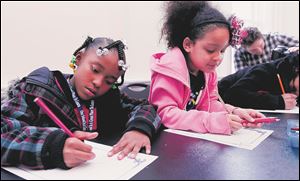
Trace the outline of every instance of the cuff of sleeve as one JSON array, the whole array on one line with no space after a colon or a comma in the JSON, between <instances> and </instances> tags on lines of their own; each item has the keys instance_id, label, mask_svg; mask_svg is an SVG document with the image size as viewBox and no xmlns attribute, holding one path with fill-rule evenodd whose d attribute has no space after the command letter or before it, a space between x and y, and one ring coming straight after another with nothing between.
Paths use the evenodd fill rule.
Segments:
<instances>
[{"instance_id":1,"label":"cuff of sleeve","mask_svg":"<svg viewBox=\"0 0 300 181\"><path fill-rule=\"evenodd\" d=\"M46 139L44 145L42 149L42 161L45 168L46 169L56 168L69 169L65 164L64 162L63 155L63 148L68 135L66 134L61 130L58 130L51 133L50 134Z\"/></svg>"},{"instance_id":2,"label":"cuff of sleeve","mask_svg":"<svg viewBox=\"0 0 300 181\"><path fill-rule=\"evenodd\" d=\"M135 120L130 123L125 131L126 132L133 130L137 130L137 131L141 132L149 137L150 141L152 138L152 134L153 136L152 130L153 130L150 125L146 124L141 120Z\"/></svg>"},{"instance_id":3,"label":"cuff of sleeve","mask_svg":"<svg viewBox=\"0 0 300 181\"><path fill-rule=\"evenodd\" d=\"M228 111L228 113L233 114L234 111L240 107L235 107L229 104L226 104L226 107Z\"/></svg>"},{"instance_id":4,"label":"cuff of sleeve","mask_svg":"<svg viewBox=\"0 0 300 181\"><path fill-rule=\"evenodd\" d=\"M224 134L228 135L231 134L231 129L230 125L228 121L227 114L229 113L221 112L212 112L207 119L209 120L206 125L207 132L218 134Z\"/></svg>"}]
</instances>

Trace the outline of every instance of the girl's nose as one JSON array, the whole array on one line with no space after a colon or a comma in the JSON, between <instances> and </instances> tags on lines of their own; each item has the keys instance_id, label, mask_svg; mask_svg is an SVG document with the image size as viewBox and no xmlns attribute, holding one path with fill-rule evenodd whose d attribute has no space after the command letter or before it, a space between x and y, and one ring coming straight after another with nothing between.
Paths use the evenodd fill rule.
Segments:
<instances>
[{"instance_id":1,"label":"girl's nose","mask_svg":"<svg viewBox=\"0 0 300 181\"><path fill-rule=\"evenodd\" d=\"M96 87L94 88L98 88L102 86L100 85L102 85L104 81L104 77L101 75L97 76L92 80L94 81L92 81L94 86Z\"/></svg>"},{"instance_id":2,"label":"girl's nose","mask_svg":"<svg viewBox=\"0 0 300 181\"><path fill-rule=\"evenodd\" d=\"M214 61L218 62L222 61L224 57L224 53L220 52L216 54L213 59Z\"/></svg>"}]
</instances>

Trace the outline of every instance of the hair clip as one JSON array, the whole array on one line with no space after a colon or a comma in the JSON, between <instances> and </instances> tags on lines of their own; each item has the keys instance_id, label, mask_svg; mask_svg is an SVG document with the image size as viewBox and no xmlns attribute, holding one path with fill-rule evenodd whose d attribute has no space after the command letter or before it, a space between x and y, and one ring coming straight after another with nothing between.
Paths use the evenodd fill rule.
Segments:
<instances>
[{"instance_id":1,"label":"hair clip","mask_svg":"<svg viewBox=\"0 0 300 181\"><path fill-rule=\"evenodd\" d=\"M106 48L102 49L100 46L100 48L96 50L97 57L98 56L103 56L107 55L110 51Z\"/></svg>"},{"instance_id":2,"label":"hair clip","mask_svg":"<svg viewBox=\"0 0 300 181\"><path fill-rule=\"evenodd\" d=\"M69 67L73 69L73 71L74 73L77 67L76 62L76 56L73 55L71 60L69 64Z\"/></svg>"},{"instance_id":3,"label":"hair clip","mask_svg":"<svg viewBox=\"0 0 300 181\"><path fill-rule=\"evenodd\" d=\"M114 84L110 87L113 89L117 89L117 85L115 84Z\"/></svg>"},{"instance_id":4,"label":"hair clip","mask_svg":"<svg viewBox=\"0 0 300 181\"><path fill-rule=\"evenodd\" d=\"M125 64L124 60L119 60L118 62L118 66L121 67L122 70L125 71L127 70L129 66Z\"/></svg>"},{"instance_id":5,"label":"hair clip","mask_svg":"<svg viewBox=\"0 0 300 181\"><path fill-rule=\"evenodd\" d=\"M232 34L232 36L230 44L232 47L237 48L241 43L243 39L243 38L247 37L248 33L246 32L248 31L242 30L243 24L244 26L244 21L240 19L233 15L233 16L230 17L230 23Z\"/></svg>"}]
</instances>

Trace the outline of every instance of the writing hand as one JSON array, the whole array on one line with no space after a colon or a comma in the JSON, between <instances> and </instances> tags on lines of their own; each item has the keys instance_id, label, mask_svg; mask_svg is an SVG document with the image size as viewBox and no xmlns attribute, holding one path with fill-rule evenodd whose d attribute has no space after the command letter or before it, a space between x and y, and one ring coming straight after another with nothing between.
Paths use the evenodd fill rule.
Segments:
<instances>
[{"instance_id":1,"label":"writing hand","mask_svg":"<svg viewBox=\"0 0 300 181\"><path fill-rule=\"evenodd\" d=\"M82 163L95 158L95 154L92 151L92 146L86 144L82 141L80 140L88 140L96 138L99 134L95 132L94 133L90 133L81 131L77 131L74 133L75 137L70 137L66 139L65 144L63 150L63 155L64 161L67 167L71 168L79 165Z\"/></svg>"}]
</instances>

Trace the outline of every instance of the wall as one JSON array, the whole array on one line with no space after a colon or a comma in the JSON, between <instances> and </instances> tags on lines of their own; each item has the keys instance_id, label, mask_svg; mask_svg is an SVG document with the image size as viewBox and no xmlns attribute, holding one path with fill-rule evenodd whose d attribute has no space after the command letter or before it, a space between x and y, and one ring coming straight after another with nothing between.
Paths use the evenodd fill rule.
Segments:
<instances>
[{"instance_id":1,"label":"wall","mask_svg":"<svg viewBox=\"0 0 300 181\"><path fill-rule=\"evenodd\" d=\"M149 62L151 53L167 50L164 42L159 42L160 36L161 20L163 15L162 2L158 1L152 2L117 2L108 2L104 1L98 2L5 2L1 1L1 87L7 83L11 79L24 76L34 69L41 66L47 66L51 69L58 69L67 73L71 73L71 69L67 66L73 52L82 44L87 35L94 36L108 36L115 39L125 39L129 47L127 57L130 67L126 75L126 80L150 80ZM263 32L276 31L296 36L299 38L299 2L250 2L217 1L212 3L227 15L234 13L245 19L246 25L252 25L260 27ZM218 69L219 76L224 76L233 72L231 56L233 51L230 48L226 50L224 61Z\"/></svg>"},{"instance_id":2,"label":"wall","mask_svg":"<svg viewBox=\"0 0 300 181\"><path fill-rule=\"evenodd\" d=\"M1 86L17 76L20 77L27 75L31 70L41 66L47 66L52 69L58 69L64 72L68 73L72 72L68 65L72 54L83 42L88 34L93 37L100 36L107 36L116 39L121 39L126 41L129 48L127 53L127 57L130 67L126 75L126 80L150 80L149 63L151 54L158 51L165 51L164 44L159 44L160 30L160 20L162 16L161 6L161 2L1 2Z\"/></svg>"}]
</instances>

